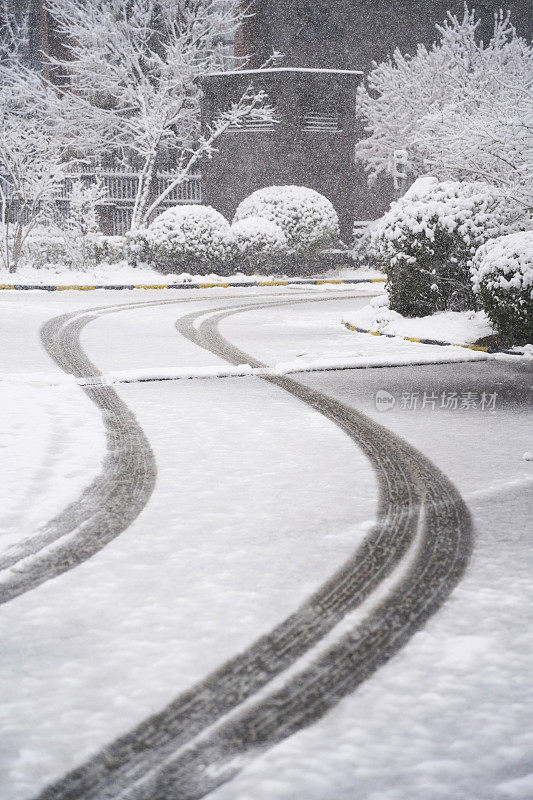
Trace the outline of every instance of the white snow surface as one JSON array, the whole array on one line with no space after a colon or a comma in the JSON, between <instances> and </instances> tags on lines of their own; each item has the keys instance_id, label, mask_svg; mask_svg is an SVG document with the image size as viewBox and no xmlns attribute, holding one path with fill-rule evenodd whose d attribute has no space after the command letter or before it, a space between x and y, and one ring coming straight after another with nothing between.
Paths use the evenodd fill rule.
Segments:
<instances>
[{"instance_id":1,"label":"white snow surface","mask_svg":"<svg viewBox=\"0 0 533 800\"><path fill-rule=\"evenodd\" d=\"M157 486L151 500L132 526L88 562L3 607L0 623L4 651L1 667L4 772L0 790L1 800L23 800L170 701L179 693L282 620L352 553L375 519L376 481L360 451L332 424L262 380L138 384L116 387L148 435L158 466ZM180 293L177 303L106 314L89 323L80 338L88 356L102 370L115 370L125 364L145 368L163 353L169 364L183 363L200 368L225 363L178 336L173 325L177 317L203 307L209 310L233 301L224 294L209 297L185 299ZM23 367L37 369L48 358L38 347L38 327L43 319L73 308L103 305L103 292L86 295L40 295L35 309L35 295L8 295L10 341L21 346ZM73 440L73 453L62 452L65 470L92 447L90 440ZM77 386L30 386L34 393L72 391L84 395ZM100 420L76 408L78 419L98 435ZM28 461L20 460L14 467L31 488ZM108 305L134 300L131 293L106 295ZM40 448L47 455L57 447L54 437ZM25 384L4 384L13 393L29 390ZM56 405L58 414L66 414L67 397ZM5 353L8 368L13 373L12 357ZM65 496L57 492L61 508Z\"/></svg>"},{"instance_id":2,"label":"white snow surface","mask_svg":"<svg viewBox=\"0 0 533 800\"><path fill-rule=\"evenodd\" d=\"M2 468L2 478L0 482L0 550L33 534L56 514L77 498L99 472L105 451L105 436L100 414L73 380L50 386L47 381L28 383L0 382L0 441Z\"/></svg>"},{"instance_id":3,"label":"white snow surface","mask_svg":"<svg viewBox=\"0 0 533 800\"><path fill-rule=\"evenodd\" d=\"M350 332L341 323L343 319L359 326L359 319L366 321L369 307L364 305L362 293L358 293L361 299L320 304L273 308L253 310L222 320L219 328L228 339L237 341L246 350L271 367L281 372L293 372L320 369L382 367L386 366L464 361L489 360L491 356L482 352L453 347L429 345Z\"/></svg>"},{"instance_id":4,"label":"white snow surface","mask_svg":"<svg viewBox=\"0 0 533 800\"><path fill-rule=\"evenodd\" d=\"M530 800L533 786L533 688L530 678L530 663L533 646L533 568L529 532L532 511L533 465L521 460L525 442L529 440L527 410L499 408L490 414L450 411L376 411L372 392L387 383L386 371L375 371L371 392L350 373L331 373L302 377L301 381L354 405L406 438L429 457L454 481L469 505L475 527L474 553L467 573L449 601L397 655L321 721L286 740L249 764L236 778L210 795L215 800L354 800L459 800ZM244 346L243 332L232 329L234 344ZM398 389L402 387L400 372L396 371ZM424 386L424 372L420 371L420 389Z\"/></svg>"},{"instance_id":5,"label":"white snow surface","mask_svg":"<svg viewBox=\"0 0 533 800\"><path fill-rule=\"evenodd\" d=\"M88 562L1 608L3 651L0 674L4 774L0 781L0 800L25 800L148 716L285 617L344 561L369 529L376 512L376 482L365 458L339 428L279 390L251 375L245 378L124 385L116 388L147 434L158 464L157 488L141 515L127 530ZM319 722L263 754L230 783L211 794L213 800L479 800L530 800L532 788L533 703L530 667L533 598L532 561L528 533L533 463L521 458L531 447L525 411L501 408L485 413L375 411L368 381L401 380L402 369L365 372L327 372L298 378L347 402L399 433L430 457L454 481L469 503L476 528L475 551L468 573L448 603L396 657ZM178 316L201 310L208 315L228 305L283 302L292 297L287 287L267 290L209 290L193 293L173 292L9 293L0 296L4 346L0 355L0 371L12 379L0 383L19 428L18 446L10 427L10 454L18 451L10 480L24 486L30 499L35 489L29 427L38 453L50 460L59 449L61 426L44 441L27 419L31 405L58 423L72 412L82 427L70 430L61 457L61 470L87 459L83 475L96 468L101 422L80 388L60 376L39 343L38 327L52 315L104 305L174 299L180 301L99 316L84 328L81 339L85 352L104 374L146 373L160 363L162 371L228 369L224 361L178 336L173 325ZM220 331L242 349L270 366L336 360L417 358L423 353L457 350L350 333L339 324L344 315L353 323L370 290L330 286L309 288L305 296L329 301L244 311L221 322ZM56 482L58 502L84 483L63 473ZM14 381L15 374L41 374L41 382ZM442 363L437 370L467 369ZM42 373L59 382L50 388ZM423 381L427 366L414 373ZM292 290L295 301L305 295Z\"/></svg>"},{"instance_id":6,"label":"white snow surface","mask_svg":"<svg viewBox=\"0 0 533 800\"><path fill-rule=\"evenodd\" d=\"M484 311L471 311L455 312L451 311L439 312L427 316L408 318L391 309L386 306L371 302L370 304L353 312L347 309L345 315L346 321L358 327L368 330L401 337L425 338L448 342L455 344L472 344L479 339L495 333Z\"/></svg>"},{"instance_id":7,"label":"white snow surface","mask_svg":"<svg viewBox=\"0 0 533 800\"><path fill-rule=\"evenodd\" d=\"M118 263L100 265L89 270L77 270L58 265L51 264L41 267L21 266L14 275L0 268L0 286L21 285L67 285L71 286L96 285L165 285L171 283L222 283L257 282L281 279L277 273L248 275L240 272L230 276L222 276L215 273L162 273L147 267L134 267L123 261ZM350 278L362 278L367 279L384 278L383 274L376 270L367 268L346 268L330 270L313 277L320 278L331 278L339 280Z\"/></svg>"}]
</instances>

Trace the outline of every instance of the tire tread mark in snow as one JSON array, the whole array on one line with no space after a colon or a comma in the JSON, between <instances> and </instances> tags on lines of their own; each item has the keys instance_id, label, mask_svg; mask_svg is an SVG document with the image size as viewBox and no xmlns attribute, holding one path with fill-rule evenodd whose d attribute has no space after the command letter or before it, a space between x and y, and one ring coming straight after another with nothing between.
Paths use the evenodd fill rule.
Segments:
<instances>
[{"instance_id":1,"label":"tire tread mark in snow","mask_svg":"<svg viewBox=\"0 0 533 800\"><path fill-rule=\"evenodd\" d=\"M107 450L101 473L76 501L72 503L45 526L40 534L10 549L0 561L0 568L5 570L0 583L0 602L6 602L75 567L92 556L129 526L146 505L155 485L156 467L152 450L134 415L111 387L103 386L81 387L91 401L100 409L106 430ZM41 330L42 342L48 353L61 369L78 377L99 374L97 369L84 354L78 338L84 326L95 318L94 312L102 309L92 309L86 313L77 312L53 318L45 323Z\"/></svg>"},{"instance_id":2,"label":"tire tread mark in snow","mask_svg":"<svg viewBox=\"0 0 533 800\"><path fill-rule=\"evenodd\" d=\"M468 513L454 487L434 466L407 443L358 412L288 378L267 376L263 378L292 394L340 426L363 450L376 470L380 488L378 524L352 558L297 611L268 634L128 734L115 741L95 757L40 794L40 800L100 800L123 797L134 800L190 800L200 798L240 770L244 757L271 745L318 718L400 648L404 642L444 600L462 574L470 553L470 523ZM421 504L425 504L424 552L402 586L369 620L296 679L255 707L218 727L202 743L175 756L177 750L255 694L314 645L350 611L357 607L399 562L414 538ZM206 320L197 331L192 322L206 311L187 315L176 322L179 333L232 363L263 365L223 340L215 328L220 318L248 309L233 309ZM420 580L423 573L427 586Z\"/></svg>"},{"instance_id":3,"label":"tire tread mark in snow","mask_svg":"<svg viewBox=\"0 0 533 800\"><path fill-rule=\"evenodd\" d=\"M250 759L318 719L395 654L442 604L461 577L467 565L471 549L471 521L465 505L452 483L425 457L405 442L377 424L364 417L373 431L373 440L391 452L391 457L403 461L406 475L417 484L423 507L422 541L413 566L382 602L365 620L280 689L216 727L199 741L147 774L127 795L133 800L198 800L237 774ZM289 378L265 376L266 380L291 393L345 428L357 426L363 416L351 408ZM239 362L245 354L225 341L217 331L217 322L228 314L221 314L204 322L199 329L199 343L234 363Z\"/></svg>"},{"instance_id":4,"label":"tire tread mark in snow","mask_svg":"<svg viewBox=\"0 0 533 800\"><path fill-rule=\"evenodd\" d=\"M136 517L148 500L155 482L156 466L149 444L134 417L112 388L103 386L86 386L83 390L101 411L106 429L108 443L107 454L102 472L79 498L62 511L37 534L11 546L0 557L0 604L7 602L74 567L93 555L127 527ZM101 316L118 312L155 306L199 302L193 298L185 299L164 299L94 307L53 318L42 325L41 339L46 350L62 370L78 377L93 377L100 374L98 369L87 357L81 348L79 338L85 325ZM126 503L128 513L116 515L116 510ZM257 294L239 296L238 303L244 298L256 298ZM127 486L132 490L133 499L127 497ZM76 536L70 536L79 528Z\"/></svg>"}]
</instances>

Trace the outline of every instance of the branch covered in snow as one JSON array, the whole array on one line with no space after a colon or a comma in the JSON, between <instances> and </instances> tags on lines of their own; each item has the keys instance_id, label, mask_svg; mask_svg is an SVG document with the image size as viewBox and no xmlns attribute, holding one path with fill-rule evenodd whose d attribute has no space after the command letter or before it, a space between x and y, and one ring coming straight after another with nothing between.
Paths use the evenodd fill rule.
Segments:
<instances>
[{"instance_id":1,"label":"branch covered in snow","mask_svg":"<svg viewBox=\"0 0 533 800\"><path fill-rule=\"evenodd\" d=\"M96 127L104 132L100 142L100 153L118 153L140 176L133 212L132 228L145 225L163 200L179 183L184 182L200 158L214 153L214 143L229 124L246 115L272 117L269 109L259 110L265 96L250 89L229 112L214 123L206 136L200 137L201 78L223 65L224 47L244 17L245 11L238 0L134 0L127 4L117 0L47 0L47 7L68 52L66 57L49 59L60 84L60 91L69 98L72 113L89 129ZM166 187L163 195L155 191L155 170L172 162L177 172L176 180Z\"/></svg>"},{"instance_id":2,"label":"branch covered in snow","mask_svg":"<svg viewBox=\"0 0 533 800\"><path fill-rule=\"evenodd\" d=\"M60 122L62 101L54 90L36 73L23 65L24 51L25 20L18 20L4 10L0 32L0 257L9 271L15 271L27 238L35 227L50 218L54 201L67 167L67 158L76 138L62 136Z\"/></svg>"},{"instance_id":3,"label":"branch covered in snow","mask_svg":"<svg viewBox=\"0 0 533 800\"><path fill-rule=\"evenodd\" d=\"M359 90L359 113L366 123L367 138L356 144L356 154L365 165L371 183L378 175L393 172L394 151L406 151L406 172L414 177L429 172L441 179L480 180L498 187L502 193L518 201L528 210L533 206L531 187L533 180L533 46L517 35L508 15L496 14L492 37L488 43L479 42L476 37L479 22L466 6L462 20L452 15L442 26L437 26L441 39L431 49L420 44L413 56L402 55L397 49L389 60L375 67L368 77L367 85Z\"/></svg>"}]
</instances>

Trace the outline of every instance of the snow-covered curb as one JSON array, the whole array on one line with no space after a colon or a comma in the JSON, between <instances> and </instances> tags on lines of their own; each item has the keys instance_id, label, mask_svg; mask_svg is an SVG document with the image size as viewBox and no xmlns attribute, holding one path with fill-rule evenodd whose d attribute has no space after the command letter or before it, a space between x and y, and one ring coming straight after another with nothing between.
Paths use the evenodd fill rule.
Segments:
<instances>
[{"instance_id":1,"label":"snow-covered curb","mask_svg":"<svg viewBox=\"0 0 533 800\"><path fill-rule=\"evenodd\" d=\"M110 385L128 383L197 379L253 376L264 377L277 377L291 374L324 371L373 368L486 360L493 358L491 354L483 352L459 352L451 348L439 355L431 351L425 354L419 352L416 356L403 354L380 356L360 356L341 358L324 358L306 361L301 359L285 362L280 362L270 367L255 368L247 364L235 366L205 366L170 368L156 368L115 371L99 375L81 378L59 373L7 373L0 376L0 383L19 383L35 385L62 385L76 382L79 386Z\"/></svg>"},{"instance_id":2,"label":"snow-covered curb","mask_svg":"<svg viewBox=\"0 0 533 800\"><path fill-rule=\"evenodd\" d=\"M350 315L350 321L342 319L341 324L352 332L430 345L449 347L457 347L492 354L503 354L513 356L533 357L533 344L502 351L488 346L476 345L472 342L495 333L483 311L441 312L418 318L407 318L387 307L387 296L383 295L372 299L368 305ZM433 336L428 335L429 331Z\"/></svg>"},{"instance_id":3,"label":"snow-covered curb","mask_svg":"<svg viewBox=\"0 0 533 800\"><path fill-rule=\"evenodd\" d=\"M405 317L389 308L387 295L382 295L371 300L369 304L352 313L346 312L346 319L356 328L378 334L406 338L430 340L436 343L451 343L455 345L471 345L478 340L495 333L484 311L464 311L460 312L446 311L418 318Z\"/></svg>"},{"instance_id":4,"label":"snow-covered curb","mask_svg":"<svg viewBox=\"0 0 533 800\"><path fill-rule=\"evenodd\" d=\"M187 290L217 288L264 287L282 286L293 287L304 286L339 285L343 284L352 285L382 283L386 279L380 278L353 278L341 280L324 278L317 279L295 278L294 279L228 282L206 282L196 283L188 282L164 284L100 284L92 285L84 284L80 285L68 284L63 285L29 284L0 284L0 290L36 290L52 292L57 291L126 290L163 290L174 289Z\"/></svg>"},{"instance_id":5,"label":"snow-covered curb","mask_svg":"<svg viewBox=\"0 0 533 800\"><path fill-rule=\"evenodd\" d=\"M397 339L403 341L409 341L427 345L451 347L460 347L465 349L487 353L493 353L502 352L512 355L521 353L510 351L499 351L495 348L491 348L487 346L471 345L461 344L454 342L405 336L400 336L393 334L382 333L370 330L366 330L358 327L344 320L340 323L352 332L364 334L369 334L373 336L383 336L392 339Z\"/></svg>"}]
</instances>

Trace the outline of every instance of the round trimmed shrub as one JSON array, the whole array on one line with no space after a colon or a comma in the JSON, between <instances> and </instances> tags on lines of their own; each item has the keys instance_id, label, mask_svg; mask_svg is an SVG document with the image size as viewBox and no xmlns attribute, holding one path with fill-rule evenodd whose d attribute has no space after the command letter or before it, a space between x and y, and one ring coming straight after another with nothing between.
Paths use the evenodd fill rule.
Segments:
<instances>
[{"instance_id":1,"label":"round trimmed shrub","mask_svg":"<svg viewBox=\"0 0 533 800\"><path fill-rule=\"evenodd\" d=\"M266 218L251 216L235 222L231 227L231 234L234 248L236 263L236 268L248 274L273 266L277 266L280 256L287 251L287 240L280 226Z\"/></svg>"},{"instance_id":2,"label":"round trimmed shrub","mask_svg":"<svg viewBox=\"0 0 533 800\"><path fill-rule=\"evenodd\" d=\"M470 280L470 268L475 251L487 240L520 227L520 223L513 222L517 211L504 201L496 188L482 183L467 183L456 181L438 182L436 178L425 177L416 181L404 196L392 204L389 211L377 222L372 233L371 244L376 253L378 265L386 274L391 308L406 316L421 316L443 310L461 310L477 307Z\"/></svg>"},{"instance_id":3,"label":"round trimmed shrub","mask_svg":"<svg viewBox=\"0 0 533 800\"><path fill-rule=\"evenodd\" d=\"M533 342L533 230L501 236L489 241L479 248L474 256L471 271L471 276L474 292L479 296L483 309L503 340L511 344L524 344Z\"/></svg>"},{"instance_id":4,"label":"round trimmed shrub","mask_svg":"<svg viewBox=\"0 0 533 800\"><path fill-rule=\"evenodd\" d=\"M232 249L229 223L222 215L210 206L192 205L181 205L164 210L146 229L134 232L129 238L129 252L140 261L144 261L158 270L165 273L181 270L196 272L205 270L223 272L227 269Z\"/></svg>"},{"instance_id":5,"label":"round trimmed shrub","mask_svg":"<svg viewBox=\"0 0 533 800\"><path fill-rule=\"evenodd\" d=\"M314 253L338 242L340 234L338 218L335 209L328 199L314 190L305 187L288 185L290 186L271 186L256 191L240 203L233 218L235 223L250 217L262 217L276 223L285 234L288 248L295 253Z\"/></svg>"}]
</instances>

